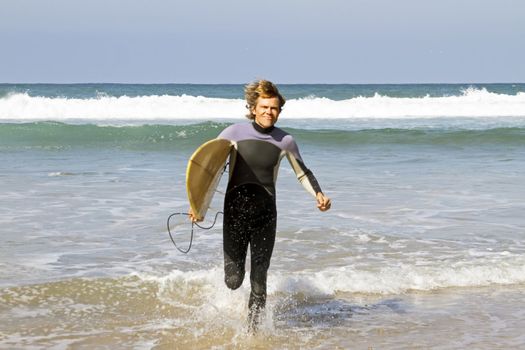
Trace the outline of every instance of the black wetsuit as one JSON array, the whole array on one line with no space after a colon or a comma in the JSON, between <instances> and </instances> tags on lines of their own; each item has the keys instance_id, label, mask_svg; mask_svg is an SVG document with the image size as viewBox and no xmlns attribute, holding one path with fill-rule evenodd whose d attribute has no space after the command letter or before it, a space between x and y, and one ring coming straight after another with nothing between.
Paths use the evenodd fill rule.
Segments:
<instances>
[{"instance_id":1,"label":"black wetsuit","mask_svg":"<svg viewBox=\"0 0 525 350\"><path fill-rule=\"evenodd\" d=\"M259 310L265 306L266 298L266 279L275 240L276 223L275 181L281 159L286 156L301 183L314 196L321 191L320 187L312 173L306 168L301 158L296 144L292 136L277 127L263 128L255 123L240 123L226 128L217 138L231 140L234 146L230 155L229 178L225 199L223 233L225 281L229 288L236 289L242 284L245 273L245 262L249 244L251 255L251 292L249 302L250 310Z\"/></svg>"}]
</instances>

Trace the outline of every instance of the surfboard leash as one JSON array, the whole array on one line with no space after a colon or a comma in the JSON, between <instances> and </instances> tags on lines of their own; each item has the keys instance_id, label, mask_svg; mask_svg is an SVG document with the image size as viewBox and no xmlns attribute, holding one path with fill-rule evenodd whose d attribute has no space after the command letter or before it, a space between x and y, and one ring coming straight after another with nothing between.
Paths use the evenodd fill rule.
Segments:
<instances>
[{"instance_id":1,"label":"surfboard leash","mask_svg":"<svg viewBox=\"0 0 525 350\"><path fill-rule=\"evenodd\" d=\"M192 222L190 234L190 241L187 249L181 249L177 244L171 232L170 225L170 219L175 216L182 215L190 216L189 215L189 213L181 212L177 212L170 215L167 220L167 229L171 240L174 245L181 253L186 254L191 250L192 244L194 236L194 227L196 226L201 229L206 230L208 230L214 227L216 223L219 214L223 214L224 213L219 211L215 215L213 223L209 226L202 226L200 225L196 222Z\"/></svg>"},{"instance_id":2,"label":"surfboard leash","mask_svg":"<svg viewBox=\"0 0 525 350\"><path fill-rule=\"evenodd\" d=\"M174 216L180 215L184 215L188 216L191 214L184 212L177 212L170 215L167 220L167 229L171 240L174 245L181 253L186 254L191 250L194 234L194 226L204 230L208 230L214 227L216 223L218 215L224 212L218 211L215 215L213 223L210 226L206 227L200 225L196 222L192 222L190 234L190 241L187 249L185 250L180 248L176 243L171 232L170 225L170 219ZM219 179L221 179L224 173L229 171L228 170L229 161L226 162L220 175ZM215 189L216 193L218 191Z\"/></svg>"}]
</instances>

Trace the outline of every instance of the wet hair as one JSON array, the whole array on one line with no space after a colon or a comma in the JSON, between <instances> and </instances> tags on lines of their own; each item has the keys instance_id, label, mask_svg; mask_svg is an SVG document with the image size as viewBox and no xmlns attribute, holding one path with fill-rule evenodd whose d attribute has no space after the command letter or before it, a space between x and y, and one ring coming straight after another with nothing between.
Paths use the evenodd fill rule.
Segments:
<instances>
[{"instance_id":1,"label":"wet hair","mask_svg":"<svg viewBox=\"0 0 525 350\"><path fill-rule=\"evenodd\" d=\"M257 101L259 97L266 98L270 98L277 97L279 100L279 113L286 102L284 97L280 94L276 85L269 81L265 80L257 80L245 86L245 98L247 103L246 107L249 111L246 117L253 120L254 116L251 111L256 105Z\"/></svg>"}]
</instances>

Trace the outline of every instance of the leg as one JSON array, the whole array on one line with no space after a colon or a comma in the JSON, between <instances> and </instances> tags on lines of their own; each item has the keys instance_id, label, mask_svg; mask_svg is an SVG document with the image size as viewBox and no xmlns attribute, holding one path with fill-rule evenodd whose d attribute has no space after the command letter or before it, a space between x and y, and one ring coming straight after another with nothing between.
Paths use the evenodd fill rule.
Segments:
<instances>
[{"instance_id":1,"label":"leg","mask_svg":"<svg viewBox=\"0 0 525 350\"><path fill-rule=\"evenodd\" d=\"M250 237L251 265L250 279L251 283L251 292L248 306L250 310L249 318L250 326L252 330L256 329L258 321L261 311L265 308L267 292L267 272L269 267L275 241L276 229L276 211L274 197L267 195L259 197L263 200L258 203L259 211L259 216L254 224Z\"/></svg>"},{"instance_id":2,"label":"leg","mask_svg":"<svg viewBox=\"0 0 525 350\"><path fill-rule=\"evenodd\" d=\"M251 330L256 330L260 313L266 303L266 279L275 240L276 226L276 215L275 198L263 187L253 184L248 184L237 187L228 192L225 198L223 231L224 239L225 279L229 288L236 289L242 284L245 272L245 262L248 244L250 244L251 254L251 292L249 302L249 326Z\"/></svg>"},{"instance_id":3,"label":"leg","mask_svg":"<svg viewBox=\"0 0 525 350\"><path fill-rule=\"evenodd\" d=\"M250 274L251 288L251 292L249 306L251 308L261 309L265 307L266 299L267 273L269 268L275 240L276 230L276 219L274 215L273 217L268 217L266 222L267 224L258 231L253 233L250 246L251 254L251 270Z\"/></svg>"},{"instance_id":4,"label":"leg","mask_svg":"<svg viewBox=\"0 0 525 350\"><path fill-rule=\"evenodd\" d=\"M243 216L240 212L239 201L239 193L234 190L225 196L223 224L223 241L224 259L225 281L228 288L235 290L241 286L244 279L245 271L245 263L249 241L249 237L243 221Z\"/></svg>"}]
</instances>

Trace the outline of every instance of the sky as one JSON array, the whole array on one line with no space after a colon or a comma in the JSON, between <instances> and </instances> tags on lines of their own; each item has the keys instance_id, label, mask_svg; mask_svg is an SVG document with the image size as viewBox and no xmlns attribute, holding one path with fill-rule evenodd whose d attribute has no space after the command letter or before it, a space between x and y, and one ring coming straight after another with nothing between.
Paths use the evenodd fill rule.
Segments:
<instances>
[{"instance_id":1,"label":"sky","mask_svg":"<svg viewBox=\"0 0 525 350\"><path fill-rule=\"evenodd\" d=\"M353 84L400 83L472 83L525 82L525 1L519 0L199 0L0 0L0 83L244 83L261 77L280 83L348 83Z\"/></svg>"}]
</instances>

